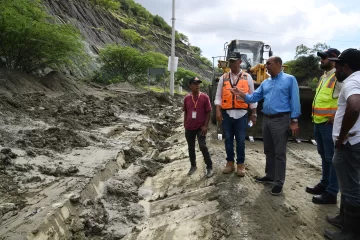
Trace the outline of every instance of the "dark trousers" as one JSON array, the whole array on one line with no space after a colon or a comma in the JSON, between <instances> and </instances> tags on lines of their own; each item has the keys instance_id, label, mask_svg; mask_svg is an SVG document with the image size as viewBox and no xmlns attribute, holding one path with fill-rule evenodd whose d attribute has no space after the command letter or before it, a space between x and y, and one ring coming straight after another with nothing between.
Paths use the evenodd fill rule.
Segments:
<instances>
[{"instance_id":1,"label":"dark trousers","mask_svg":"<svg viewBox=\"0 0 360 240\"><path fill-rule=\"evenodd\" d=\"M202 136L201 133L201 128L194 130L185 130L185 136L188 144L188 148L191 165L192 166L196 166L196 162L195 143L197 137L198 141L199 147L203 155L204 159L207 169L212 169L212 163L211 158L206 145L206 136Z\"/></svg>"},{"instance_id":2,"label":"dark trousers","mask_svg":"<svg viewBox=\"0 0 360 240\"><path fill-rule=\"evenodd\" d=\"M290 121L290 114L286 114L280 117L274 118L270 118L264 117L263 120L263 126L262 126L264 146L264 152L266 156L266 165L265 170L266 176L273 180L275 185L282 187L285 181L286 169L286 152L288 137L288 132Z\"/></svg>"},{"instance_id":3,"label":"dark trousers","mask_svg":"<svg viewBox=\"0 0 360 240\"><path fill-rule=\"evenodd\" d=\"M321 184L325 187L327 192L333 195L337 195L338 191L339 191L338 182L335 169L333 165L334 145L332 136L332 132L333 124L328 124L322 123L320 124L314 124L314 136L317 143L317 148L320 155L322 159L322 175Z\"/></svg>"},{"instance_id":4,"label":"dark trousers","mask_svg":"<svg viewBox=\"0 0 360 240\"><path fill-rule=\"evenodd\" d=\"M246 114L242 117L238 119L231 118L225 110L223 112L223 119L222 124L225 141L226 159L229 162L234 162L234 136L236 141L236 155L237 159L236 160L237 164L243 164L245 160L245 141L247 126L248 114Z\"/></svg>"},{"instance_id":5,"label":"dark trousers","mask_svg":"<svg viewBox=\"0 0 360 240\"><path fill-rule=\"evenodd\" d=\"M345 200L344 204L356 207L360 207L360 143L352 145L349 142L344 145L342 145L341 149L336 149L333 160L333 164L335 168L337 175L340 189L341 193Z\"/></svg>"}]
</instances>

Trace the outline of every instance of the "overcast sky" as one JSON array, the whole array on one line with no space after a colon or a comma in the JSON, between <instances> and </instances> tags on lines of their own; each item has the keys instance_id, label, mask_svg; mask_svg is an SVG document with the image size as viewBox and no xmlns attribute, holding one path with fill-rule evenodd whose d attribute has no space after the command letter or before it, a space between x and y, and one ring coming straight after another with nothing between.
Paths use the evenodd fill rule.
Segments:
<instances>
[{"instance_id":1,"label":"overcast sky","mask_svg":"<svg viewBox=\"0 0 360 240\"><path fill-rule=\"evenodd\" d=\"M296 45L304 44L310 47L319 42L323 42L342 51L347 48L353 47L360 48L360 1L356 0L304 0L300 1L278 0L253 0L249 1L241 0L176 0L176 30L188 36L191 44L201 48L204 56L212 60L212 56L223 55L223 44L233 39L258 40L271 45L274 54L280 56L285 62L294 58ZM157 14L163 17L171 27L172 0L134 0L146 8L153 14Z\"/></svg>"}]
</instances>

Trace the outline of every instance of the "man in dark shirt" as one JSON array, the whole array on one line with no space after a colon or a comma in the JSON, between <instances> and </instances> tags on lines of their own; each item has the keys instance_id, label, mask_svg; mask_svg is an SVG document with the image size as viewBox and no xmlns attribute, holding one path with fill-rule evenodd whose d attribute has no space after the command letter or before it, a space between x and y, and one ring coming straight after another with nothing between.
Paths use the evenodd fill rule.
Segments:
<instances>
[{"instance_id":1,"label":"man in dark shirt","mask_svg":"<svg viewBox=\"0 0 360 240\"><path fill-rule=\"evenodd\" d=\"M183 112L184 110L184 119L185 135L188 145L189 155L190 159L191 167L188 173L189 177L197 170L196 163L195 142L197 137L200 149L203 155L206 166L206 177L213 177L212 164L211 158L206 145L206 136L212 108L211 107L210 100L207 94L200 92L200 86L199 86L202 81L197 78L198 77L194 77L189 80L189 84L191 91L184 99Z\"/></svg>"}]
</instances>

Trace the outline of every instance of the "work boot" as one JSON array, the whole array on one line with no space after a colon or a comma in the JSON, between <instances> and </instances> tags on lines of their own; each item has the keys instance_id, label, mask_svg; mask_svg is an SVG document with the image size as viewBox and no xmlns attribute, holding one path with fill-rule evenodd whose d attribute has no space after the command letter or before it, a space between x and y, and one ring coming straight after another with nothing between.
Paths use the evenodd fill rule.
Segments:
<instances>
[{"instance_id":1,"label":"work boot","mask_svg":"<svg viewBox=\"0 0 360 240\"><path fill-rule=\"evenodd\" d=\"M235 169L234 164L234 162L228 161L225 167L222 171L223 174L228 174L232 173Z\"/></svg>"},{"instance_id":2,"label":"work boot","mask_svg":"<svg viewBox=\"0 0 360 240\"><path fill-rule=\"evenodd\" d=\"M349 206L345 205L344 208L344 216L343 227L341 231L339 232L332 232L331 230L327 229L325 230L324 234L328 239L335 240L359 240L360 238L360 230L358 225L360 221L360 208L358 207Z\"/></svg>"},{"instance_id":3,"label":"work boot","mask_svg":"<svg viewBox=\"0 0 360 240\"><path fill-rule=\"evenodd\" d=\"M245 169L245 165L243 164L237 164L237 175L240 177L244 177L245 175L246 170Z\"/></svg>"},{"instance_id":4,"label":"work boot","mask_svg":"<svg viewBox=\"0 0 360 240\"><path fill-rule=\"evenodd\" d=\"M339 215L334 216L336 217L330 217L328 214L326 217L326 221L334 226L341 228L342 228L344 219L344 198L342 194L341 196L340 211Z\"/></svg>"}]
</instances>

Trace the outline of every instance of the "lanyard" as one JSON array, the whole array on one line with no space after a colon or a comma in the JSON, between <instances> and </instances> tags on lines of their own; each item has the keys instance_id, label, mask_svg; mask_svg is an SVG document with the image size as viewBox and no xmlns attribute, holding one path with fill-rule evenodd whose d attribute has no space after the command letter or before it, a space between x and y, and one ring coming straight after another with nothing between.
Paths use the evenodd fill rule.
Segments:
<instances>
[{"instance_id":1,"label":"lanyard","mask_svg":"<svg viewBox=\"0 0 360 240\"><path fill-rule=\"evenodd\" d=\"M194 111L196 108L201 95L201 91L198 96L198 98L196 102L195 102L193 94L192 96L192 100L194 104Z\"/></svg>"},{"instance_id":2,"label":"lanyard","mask_svg":"<svg viewBox=\"0 0 360 240\"><path fill-rule=\"evenodd\" d=\"M230 83L233 88L235 84L235 88L236 87L238 82L242 76L242 72L239 72L239 75L237 80L234 84L232 81L232 75L233 75L230 71L229 75L230 79ZM235 74L235 78L236 80L236 76Z\"/></svg>"}]
</instances>

